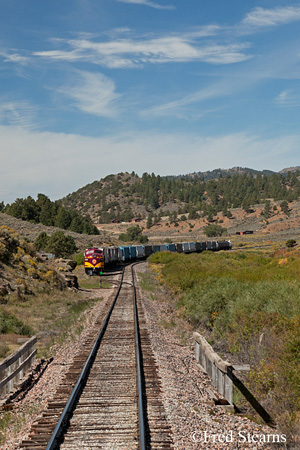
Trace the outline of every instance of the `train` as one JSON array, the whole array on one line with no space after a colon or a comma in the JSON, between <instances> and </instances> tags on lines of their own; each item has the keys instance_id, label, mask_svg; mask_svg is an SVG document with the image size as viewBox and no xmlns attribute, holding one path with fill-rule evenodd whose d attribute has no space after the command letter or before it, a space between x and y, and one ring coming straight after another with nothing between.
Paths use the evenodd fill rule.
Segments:
<instances>
[{"instance_id":1,"label":"train","mask_svg":"<svg viewBox=\"0 0 300 450\"><path fill-rule=\"evenodd\" d=\"M99 275L103 274L105 267L141 260L145 259L153 253L166 251L171 252L175 252L188 254L194 252L199 253L206 250L210 251L231 250L232 246L230 241L223 240L223 241L186 242L180 243L152 244L154 245L140 245L113 247L115 246L98 248L94 247L86 249L84 253L84 263L85 273L88 275Z\"/></svg>"}]
</instances>

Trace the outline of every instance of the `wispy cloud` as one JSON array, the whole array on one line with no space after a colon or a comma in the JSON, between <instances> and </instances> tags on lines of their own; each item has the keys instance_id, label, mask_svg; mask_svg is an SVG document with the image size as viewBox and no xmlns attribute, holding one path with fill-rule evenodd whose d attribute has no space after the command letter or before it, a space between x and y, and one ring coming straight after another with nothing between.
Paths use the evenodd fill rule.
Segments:
<instances>
[{"instance_id":1,"label":"wispy cloud","mask_svg":"<svg viewBox=\"0 0 300 450\"><path fill-rule=\"evenodd\" d=\"M246 15L242 22L242 26L243 25L258 27L267 27L274 26L282 24L287 24L291 22L300 20L300 7L286 6L288 7L283 7L271 9L265 9L258 7Z\"/></svg>"},{"instance_id":2,"label":"wispy cloud","mask_svg":"<svg viewBox=\"0 0 300 450\"><path fill-rule=\"evenodd\" d=\"M0 58L2 58L4 62L8 62L21 64L25 64L29 62L29 58L21 55L18 53L11 53L0 51Z\"/></svg>"},{"instance_id":3,"label":"wispy cloud","mask_svg":"<svg viewBox=\"0 0 300 450\"><path fill-rule=\"evenodd\" d=\"M202 43L199 39L210 37L217 32L219 28L215 26L200 29L189 33L175 34L147 39L117 39L106 42L97 42L85 39L64 40L58 40L59 43L67 48L55 50L39 52L34 52L34 56L41 57L51 60L64 60L68 62L82 60L112 68L139 67L148 63L155 64L162 63L200 61L215 64L230 64L240 62L252 57L244 52L250 47L250 43L223 44L219 45L215 43L210 44L206 42Z\"/></svg>"},{"instance_id":4,"label":"wispy cloud","mask_svg":"<svg viewBox=\"0 0 300 450\"><path fill-rule=\"evenodd\" d=\"M275 103L281 106L288 107L293 107L300 106L300 91L298 90L299 91L292 89L286 89L281 92L274 100Z\"/></svg>"},{"instance_id":5,"label":"wispy cloud","mask_svg":"<svg viewBox=\"0 0 300 450\"><path fill-rule=\"evenodd\" d=\"M115 92L115 86L113 81L101 73L94 73L83 71L77 71L75 79L70 84L59 89L59 92L69 97L72 101L74 106L83 112L98 116L112 117L116 116L118 109L116 103L121 95Z\"/></svg>"},{"instance_id":6,"label":"wispy cloud","mask_svg":"<svg viewBox=\"0 0 300 450\"><path fill-rule=\"evenodd\" d=\"M187 114L183 112L183 109L197 103L224 95L227 95L226 91L223 87L211 86L211 87L197 91L170 102L164 103L154 107L145 110L141 112L141 116L168 116L173 115L179 117L185 116L183 115Z\"/></svg>"},{"instance_id":7,"label":"wispy cloud","mask_svg":"<svg viewBox=\"0 0 300 450\"><path fill-rule=\"evenodd\" d=\"M206 105L201 108L200 111L206 111L202 114L206 115L217 110L208 107L208 101L216 99L220 99L231 96L240 92L247 88L255 82L253 75L248 75L243 71L239 71L240 76L236 74L233 79L231 76L219 79L218 81L209 83L209 84L201 89L196 90L186 95L181 96L174 100L160 104L142 111L141 115L145 117L156 117L171 116L188 118L195 115L194 110L191 110L191 106L198 104L198 113L199 111L199 104Z\"/></svg>"},{"instance_id":8,"label":"wispy cloud","mask_svg":"<svg viewBox=\"0 0 300 450\"><path fill-rule=\"evenodd\" d=\"M143 5L151 7L156 9L165 10L172 10L176 8L172 5L164 5L148 0L117 0L118 2L136 4Z\"/></svg>"},{"instance_id":9,"label":"wispy cloud","mask_svg":"<svg viewBox=\"0 0 300 450\"><path fill-rule=\"evenodd\" d=\"M0 123L13 126L18 126L22 128L29 129L35 129L34 123L36 116L37 108L25 101L8 101L10 102L0 100Z\"/></svg>"}]
</instances>

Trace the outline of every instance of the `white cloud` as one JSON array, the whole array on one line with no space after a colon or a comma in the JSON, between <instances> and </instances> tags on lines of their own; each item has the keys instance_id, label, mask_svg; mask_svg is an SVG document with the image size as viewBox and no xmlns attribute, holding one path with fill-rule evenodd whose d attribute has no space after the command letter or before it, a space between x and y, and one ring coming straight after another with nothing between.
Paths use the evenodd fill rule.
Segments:
<instances>
[{"instance_id":1,"label":"white cloud","mask_svg":"<svg viewBox=\"0 0 300 450\"><path fill-rule=\"evenodd\" d=\"M55 60L75 61L80 60L102 65L112 68L131 67L137 67L149 63L187 62L192 61L201 61L213 64L229 64L244 61L252 57L245 54L245 50L249 48L251 44L245 43L216 45L215 43L211 44L202 44L197 41L200 38L212 36L219 28L214 26L212 27L203 27L202 29L189 33L176 34L148 39L118 39L105 42L96 42L85 39L77 39L65 41L59 40L62 45L65 44L71 49L55 50L32 53L35 56Z\"/></svg>"},{"instance_id":2,"label":"white cloud","mask_svg":"<svg viewBox=\"0 0 300 450\"><path fill-rule=\"evenodd\" d=\"M251 26L260 27L267 27L274 26L282 24L287 24L291 22L300 20L300 7L287 6L273 9L264 9L260 7L255 8L252 12L248 13L246 17L243 19L242 24Z\"/></svg>"},{"instance_id":3,"label":"white cloud","mask_svg":"<svg viewBox=\"0 0 300 450\"><path fill-rule=\"evenodd\" d=\"M115 92L115 86L113 81L101 73L94 73L83 71L78 71L77 74L76 80L72 80L68 85L59 89L58 91L69 97L73 102L74 106L81 111L98 116L113 117L117 114L118 109L117 105L117 101L121 96Z\"/></svg>"},{"instance_id":4,"label":"white cloud","mask_svg":"<svg viewBox=\"0 0 300 450\"><path fill-rule=\"evenodd\" d=\"M149 0L116 0L119 2L125 3L129 3L143 5L151 7L156 9L167 10L171 10L175 9L175 7L171 5L162 5L155 2L153 2Z\"/></svg>"},{"instance_id":5,"label":"white cloud","mask_svg":"<svg viewBox=\"0 0 300 450\"><path fill-rule=\"evenodd\" d=\"M144 172L152 172L163 175L182 174L197 171L210 170L219 167L227 168L235 166L246 166L254 168L280 170L281 168L298 164L298 151L300 143L300 135L278 137L273 139L264 139L258 136L250 136L243 133L213 137L209 137L175 133L170 134L145 132L144 133L132 132L110 136L95 138L71 134L43 132L37 133L15 127L0 126L1 142L0 190L0 201L13 202L17 197L36 196L40 191L54 199L60 198L92 181L97 180L111 173L133 170L140 174Z\"/></svg>"},{"instance_id":6,"label":"white cloud","mask_svg":"<svg viewBox=\"0 0 300 450\"><path fill-rule=\"evenodd\" d=\"M76 50L69 51L61 50L55 50L51 51L47 51L35 52L32 54L35 56L44 57L48 59L59 60L72 62L73 61L81 60L82 58L82 54Z\"/></svg>"}]
</instances>

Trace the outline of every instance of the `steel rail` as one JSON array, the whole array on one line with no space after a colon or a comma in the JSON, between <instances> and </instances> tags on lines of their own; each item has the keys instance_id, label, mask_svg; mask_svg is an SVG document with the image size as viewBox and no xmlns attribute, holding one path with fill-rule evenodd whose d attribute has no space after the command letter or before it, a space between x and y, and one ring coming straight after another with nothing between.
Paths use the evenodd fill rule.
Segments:
<instances>
[{"instance_id":1,"label":"steel rail","mask_svg":"<svg viewBox=\"0 0 300 450\"><path fill-rule=\"evenodd\" d=\"M133 265L131 269L133 283L134 303L135 332L136 363L137 365L137 381L138 403L139 427L139 440L140 450L146 450L146 436L145 421L146 417L144 405L145 406L143 390L144 392L144 387L143 377L144 377L142 365L142 354L138 314L136 294L135 280L134 279Z\"/></svg>"},{"instance_id":2,"label":"steel rail","mask_svg":"<svg viewBox=\"0 0 300 450\"><path fill-rule=\"evenodd\" d=\"M109 311L107 314L104 322L87 359L80 375L76 384L62 413L45 450L56 450L63 431L63 428L68 421L72 412L74 405L78 399L83 388L87 378L90 370L94 361L102 339L108 324L111 315L120 292L124 275L124 268L122 274L120 285L117 292Z\"/></svg>"}]
</instances>

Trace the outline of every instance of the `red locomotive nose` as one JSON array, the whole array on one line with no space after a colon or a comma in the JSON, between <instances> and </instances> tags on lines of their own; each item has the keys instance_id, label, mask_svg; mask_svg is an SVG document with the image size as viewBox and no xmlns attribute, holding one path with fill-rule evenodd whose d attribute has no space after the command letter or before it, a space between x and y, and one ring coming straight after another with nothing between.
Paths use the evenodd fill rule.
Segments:
<instances>
[{"instance_id":1,"label":"red locomotive nose","mask_svg":"<svg viewBox=\"0 0 300 450\"><path fill-rule=\"evenodd\" d=\"M92 262L93 265L96 265L97 261L96 259L93 259Z\"/></svg>"}]
</instances>

